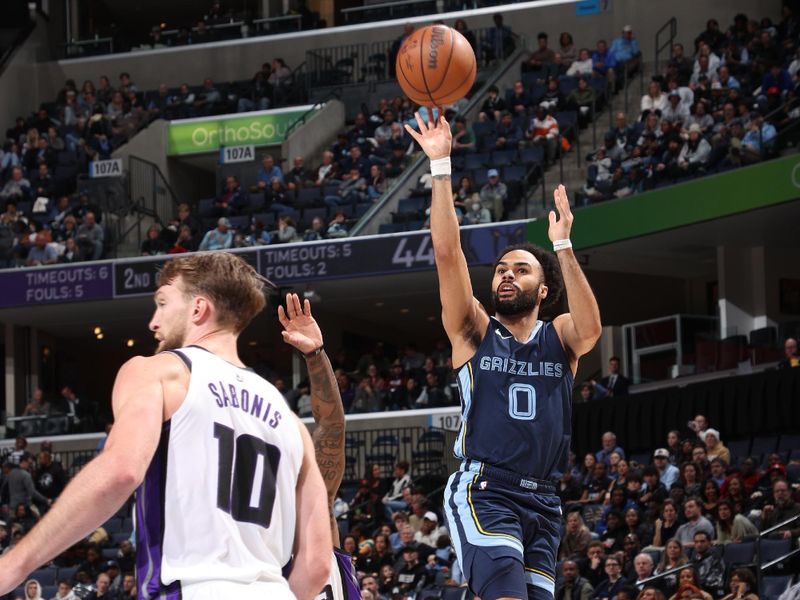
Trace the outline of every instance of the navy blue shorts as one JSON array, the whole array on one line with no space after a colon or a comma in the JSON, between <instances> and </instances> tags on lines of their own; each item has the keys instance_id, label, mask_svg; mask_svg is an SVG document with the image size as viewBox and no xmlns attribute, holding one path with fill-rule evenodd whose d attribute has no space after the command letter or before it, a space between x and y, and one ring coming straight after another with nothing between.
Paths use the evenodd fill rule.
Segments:
<instances>
[{"instance_id":1,"label":"navy blue shorts","mask_svg":"<svg viewBox=\"0 0 800 600\"><path fill-rule=\"evenodd\" d=\"M554 594L556 562L562 516L559 497L553 493L550 485L539 482L539 491L534 491L538 484L533 480L523 479L506 471L500 472L475 461L463 461L461 468L449 478L445 491L444 506L451 535L461 568L473 592L484 600L492 600L503 596L519 598L552 598Z\"/></svg>"}]
</instances>

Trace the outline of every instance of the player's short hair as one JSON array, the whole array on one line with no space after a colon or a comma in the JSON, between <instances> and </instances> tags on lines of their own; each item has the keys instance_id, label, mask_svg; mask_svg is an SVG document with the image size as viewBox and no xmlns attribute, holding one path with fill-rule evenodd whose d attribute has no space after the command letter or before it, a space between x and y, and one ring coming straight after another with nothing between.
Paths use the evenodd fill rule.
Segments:
<instances>
[{"instance_id":1,"label":"player's short hair","mask_svg":"<svg viewBox=\"0 0 800 600\"><path fill-rule=\"evenodd\" d=\"M563 289L563 279L559 262L556 256L552 253L539 246L529 243L521 243L507 246L498 255L493 265L493 272L505 255L516 250L522 250L531 253L537 260L541 266L544 275L544 279L543 283L548 287L548 293L546 298L541 301L541 309L552 306L557 303L561 296Z\"/></svg>"},{"instance_id":2,"label":"player's short hair","mask_svg":"<svg viewBox=\"0 0 800 600\"><path fill-rule=\"evenodd\" d=\"M218 323L234 329L235 333L239 334L266 305L264 290L265 285L272 287L271 283L263 277L249 264L241 258L229 252L208 252L185 257L179 257L166 262L161 271L159 286L168 285L180 277L185 293L191 296L202 295L207 297L213 304L216 310Z\"/></svg>"}]
</instances>

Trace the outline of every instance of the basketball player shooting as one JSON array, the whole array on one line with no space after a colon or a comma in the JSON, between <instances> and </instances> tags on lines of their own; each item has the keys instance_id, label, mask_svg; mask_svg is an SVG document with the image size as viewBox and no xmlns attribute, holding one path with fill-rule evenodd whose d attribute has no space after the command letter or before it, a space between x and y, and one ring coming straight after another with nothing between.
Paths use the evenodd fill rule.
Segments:
<instances>
[{"instance_id":1,"label":"basketball player shooting","mask_svg":"<svg viewBox=\"0 0 800 600\"><path fill-rule=\"evenodd\" d=\"M191 600L294 598L311 600L324 585L329 573L331 537L324 482L316 465L311 436L273 386L245 367L237 355L237 336L264 307L263 280L249 264L229 253L211 252L173 259L165 264L154 299L156 308L149 326L159 344L153 357L135 357L121 367L112 394L115 423L102 453L82 469L43 518L14 548L0 558L0 595L10 591L28 574L85 537L110 518L136 489L137 549L137 597ZM287 582L280 571L293 555L295 564Z\"/></svg>"},{"instance_id":2,"label":"basketball player shooting","mask_svg":"<svg viewBox=\"0 0 800 600\"><path fill-rule=\"evenodd\" d=\"M333 514L333 504L344 474L345 464L345 416L339 388L330 361L325 352L322 333L312 314L309 300L305 299L301 305L298 294L286 294L286 310L281 305L278 309L279 320L284 329L282 333L284 341L292 346L305 357L310 384L312 414L316 425L312 437L314 445L316 461L320 469L327 493L332 541L331 570L328 581L318 596L319 600L360 600L361 596L351 556L339 548L340 540L338 526Z\"/></svg>"},{"instance_id":3,"label":"basketball player shooting","mask_svg":"<svg viewBox=\"0 0 800 600\"><path fill-rule=\"evenodd\" d=\"M445 117L426 124L417 113L418 132L405 126L430 159L433 184L430 223L442 305L442 320L452 347L462 405L461 424L453 452L463 463L449 479L445 492L445 508L459 562L473 592L483 600L553 598L561 519L560 501L551 480L566 467L571 435L571 401L573 381L579 357L591 350L602 332L598 305L573 253L569 239L573 218L564 186L554 190L555 210L549 213L549 235L555 254L528 243L503 249L494 266L491 287L495 315L491 317L473 295L467 263L460 245L459 226L454 212L450 172L451 132ZM569 311L550 321L539 320L540 310L558 299L562 287L567 291Z\"/></svg>"}]
</instances>

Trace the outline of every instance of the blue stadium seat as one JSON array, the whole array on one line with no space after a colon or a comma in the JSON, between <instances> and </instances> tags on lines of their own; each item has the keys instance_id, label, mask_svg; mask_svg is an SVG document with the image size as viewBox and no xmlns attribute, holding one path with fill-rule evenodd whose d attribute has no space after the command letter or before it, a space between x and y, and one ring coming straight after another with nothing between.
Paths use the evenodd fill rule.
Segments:
<instances>
[{"instance_id":1,"label":"blue stadium seat","mask_svg":"<svg viewBox=\"0 0 800 600\"><path fill-rule=\"evenodd\" d=\"M405 223L405 231L418 231L422 229L425 221L419 220L410 220Z\"/></svg>"},{"instance_id":2,"label":"blue stadium seat","mask_svg":"<svg viewBox=\"0 0 800 600\"><path fill-rule=\"evenodd\" d=\"M118 553L118 548L103 548L101 551L102 557L107 560L116 560Z\"/></svg>"},{"instance_id":3,"label":"blue stadium seat","mask_svg":"<svg viewBox=\"0 0 800 600\"><path fill-rule=\"evenodd\" d=\"M125 517L122 522L121 530L119 531L129 533L133 531L133 517Z\"/></svg>"},{"instance_id":4,"label":"blue stadium seat","mask_svg":"<svg viewBox=\"0 0 800 600\"><path fill-rule=\"evenodd\" d=\"M509 166L516 163L518 160L518 154L516 150L499 150L492 153L490 161L491 165L496 168L505 166Z\"/></svg>"},{"instance_id":5,"label":"blue stadium seat","mask_svg":"<svg viewBox=\"0 0 800 600\"><path fill-rule=\"evenodd\" d=\"M486 184L488 181L487 169L483 168L484 169L476 169L472 171L471 177L475 185L479 188Z\"/></svg>"},{"instance_id":6,"label":"blue stadium seat","mask_svg":"<svg viewBox=\"0 0 800 600\"><path fill-rule=\"evenodd\" d=\"M728 567L732 567L751 564L754 560L755 542L742 542L740 543L730 543L725 545L723 558L725 563Z\"/></svg>"},{"instance_id":7,"label":"blue stadium seat","mask_svg":"<svg viewBox=\"0 0 800 600\"><path fill-rule=\"evenodd\" d=\"M767 576L762 579L762 587L760 597L766 600L776 600L788 588L791 583L791 576L787 575L788 576Z\"/></svg>"},{"instance_id":8,"label":"blue stadium seat","mask_svg":"<svg viewBox=\"0 0 800 600\"><path fill-rule=\"evenodd\" d=\"M447 586L443 588L441 598L443 600L466 600L467 587L464 587Z\"/></svg>"},{"instance_id":9,"label":"blue stadium seat","mask_svg":"<svg viewBox=\"0 0 800 600\"><path fill-rule=\"evenodd\" d=\"M726 444L731 454L732 460L734 457L741 460L749 456L750 439L745 439L743 440L735 440L727 441Z\"/></svg>"},{"instance_id":10,"label":"blue stadium seat","mask_svg":"<svg viewBox=\"0 0 800 600\"><path fill-rule=\"evenodd\" d=\"M395 233L402 230L400 224L392 223L384 223L379 225L378 233L381 234Z\"/></svg>"},{"instance_id":11,"label":"blue stadium seat","mask_svg":"<svg viewBox=\"0 0 800 600\"><path fill-rule=\"evenodd\" d=\"M253 220L256 222L261 222L267 230L271 230L275 228L276 220L276 216L274 212L266 212L262 213L258 213L253 215Z\"/></svg>"},{"instance_id":12,"label":"blue stadium seat","mask_svg":"<svg viewBox=\"0 0 800 600\"><path fill-rule=\"evenodd\" d=\"M130 538L131 532L130 531L124 532L117 533L111 536L113 544L116 545Z\"/></svg>"},{"instance_id":13,"label":"blue stadium seat","mask_svg":"<svg viewBox=\"0 0 800 600\"><path fill-rule=\"evenodd\" d=\"M215 198L208 198L206 199L202 199L198 201L198 215L202 218L206 218L211 216L211 212L213 208L215 202Z\"/></svg>"},{"instance_id":14,"label":"blue stadium seat","mask_svg":"<svg viewBox=\"0 0 800 600\"><path fill-rule=\"evenodd\" d=\"M57 585L42 585L41 597L44 599L49 599L55 597L57 593Z\"/></svg>"},{"instance_id":15,"label":"blue stadium seat","mask_svg":"<svg viewBox=\"0 0 800 600\"><path fill-rule=\"evenodd\" d=\"M792 450L800 448L800 435L794 434L787 435L781 435L778 445L778 450Z\"/></svg>"},{"instance_id":16,"label":"blue stadium seat","mask_svg":"<svg viewBox=\"0 0 800 600\"><path fill-rule=\"evenodd\" d=\"M562 111L555 113L554 117L558 123L561 134L564 135L576 126L577 122L577 111Z\"/></svg>"},{"instance_id":17,"label":"blue stadium seat","mask_svg":"<svg viewBox=\"0 0 800 600\"><path fill-rule=\"evenodd\" d=\"M109 536L119 532L122 530L122 521L118 518L115 517L110 519L101 526L105 529Z\"/></svg>"},{"instance_id":18,"label":"blue stadium seat","mask_svg":"<svg viewBox=\"0 0 800 600\"><path fill-rule=\"evenodd\" d=\"M577 88L578 82L578 78L570 76L562 76L559 81L559 91L565 96L570 95L568 94Z\"/></svg>"},{"instance_id":19,"label":"blue stadium seat","mask_svg":"<svg viewBox=\"0 0 800 600\"><path fill-rule=\"evenodd\" d=\"M233 229L239 230L243 231L248 229L250 222L250 217L245 215L241 215L239 216L235 216L229 217L229 220Z\"/></svg>"},{"instance_id":20,"label":"blue stadium seat","mask_svg":"<svg viewBox=\"0 0 800 600\"><path fill-rule=\"evenodd\" d=\"M765 563L776 559L788 553L792 550L792 546L793 540L787 539L761 539L760 558L760 563Z\"/></svg>"},{"instance_id":21,"label":"blue stadium seat","mask_svg":"<svg viewBox=\"0 0 800 600\"><path fill-rule=\"evenodd\" d=\"M758 436L753 439L753 441L750 452L754 455L766 455L775 452L778 442L777 436Z\"/></svg>"},{"instance_id":22,"label":"blue stadium seat","mask_svg":"<svg viewBox=\"0 0 800 600\"><path fill-rule=\"evenodd\" d=\"M486 135L494 132L495 127L495 123L492 121L488 121L486 122L477 122L472 125L473 131L476 137L480 138Z\"/></svg>"},{"instance_id":23,"label":"blue stadium seat","mask_svg":"<svg viewBox=\"0 0 800 600\"><path fill-rule=\"evenodd\" d=\"M520 152L520 160L525 164L530 164L539 163L543 162L544 158L544 148L540 146L533 147L524 149Z\"/></svg>"},{"instance_id":24,"label":"blue stadium seat","mask_svg":"<svg viewBox=\"0 0 800 600\"><path fill-rule=\"evenodd\" d=\"M401 199L398 204L397 214L410 214L414 215L423 211L426 204L426 197L411 197L407 198Z\"/></svg>"},{"instance_id":25,"label":"blue stadium seat","mask_svg":"<svg viewBox=\"0 0 800 600\"><path fill-rule=\"evenodd\" d=\"M475 153L466 155L465 158L464 168L467 170L486 168L490 163L490 155L487 153Z\"/></svg>"},{"instance_id":26,"label":"blue stadium seat","mask_svg":"<svg viewBox=\"0 0 800 600\"><path fill-rule=\"evenodd\" d=\"M43 586L48 586L55 585L57 578L57 568L53 567L49 567L36 570L30 575L29 579L36 579Z\"/></svg>"},{"instance_id":27,"label":"blue stadium seat","mask_svg":"<svg viewBox=\"0 0 800 600\"><path fill-rule=\"evenodd\" d=\"M520 166L508 166L503 169L503 179L505 183L512 182L522 182L524 179L527 171L526 167Z\"/></svg>"},{"instance_id":28,"label":"blue stadium seat","mask_svg":"<svg viewBox=\"0 0 800 600\"><path fill-rule=\"evenodd\" d=\"M354 213L354 217L359 219L364 216L367 212L374 204L370 202L365 203L359 203L355 206Z\"/></svg>"},{"instance_id":29,"label":"blue stadium seat","mask_svg":"<svg viewBox=\"0 0 800 600\"><path fill-rule=\"evenodd\" d=\"M319 188L313 187L305 187L296 191L295 205L299 208L310 206L318 203L322 200Z\"/></svg>"},{"instance_id":30,"label":"blue stadium seat","mask_svg":"<svg viewBox=\"0 0 800 600\"><path fill-rule=\"evenodd\" d=\"M795 484L800 483L800 464L796 463L791 463L786 466L786 475L787 479L791 484Z\"/></svg>"},{"instance_id":31,"label":"blue stadium seat","mask_svg":"<svg viewBox=\"0 0 800 600\"><path fill-rule=\"evenodd\" d=\"M302 215L302 219L305 224L310 227L311 223L315 217L319 217L327 226L328 214L328 207L319 207L317 208L307 208L303 209Z\"/></svg>"},{"instance_id":32,"label":"blue stadium seat","mask_svg":"<svg viewBox=\"0 0 800 600\"><path fill-rule=\"evenodd\" d=\"M57 579L65 579L71 582L74 582L74 578L77 571L77 567L62 567L57 570Z\"/></svg>"},{"instance_id":33,"label":"blue stadium seat","mask_svg":"<svg viewBox=\"0 0 800 600\"><path fill-rule=\"evenodd\" d=\"M337 195L338 191L342 184L342 182L330 182L325 184L322 188L322 192L323 196L333 195Z\"/></svg>"}]
</instances>

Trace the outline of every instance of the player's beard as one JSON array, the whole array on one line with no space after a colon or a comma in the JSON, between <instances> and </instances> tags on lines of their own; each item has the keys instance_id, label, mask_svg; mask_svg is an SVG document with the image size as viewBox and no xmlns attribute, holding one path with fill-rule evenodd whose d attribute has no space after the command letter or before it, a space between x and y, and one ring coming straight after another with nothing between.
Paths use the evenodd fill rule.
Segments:
<instances>
[{"instance_id":1,"label":"player's beard","mask_svg":"<svg viewBox=\"0 0 800 600\"><path fill-rule=\"evenodd\" d=\"M179 325L177 323L173 329L160 340L156 349L156 353L173 350L181 348L185 345L184 341L186 336L186 326L184 322Z\"/></svg>"},{"instance_id":2,"label":"player's beard","mask_svg":"<svg viewBox=\"0 0 800 600\"><path fill-rule=\"evenodd\" d=\"M532 312L538 305L540 301L538 290L538 289L526 292L518 289L517 295L513 298L509 300L501 300L497 290L494 291L493 298L494 307L497 314L508 317L513 317Z\"/></svg>"}]
</instances>

